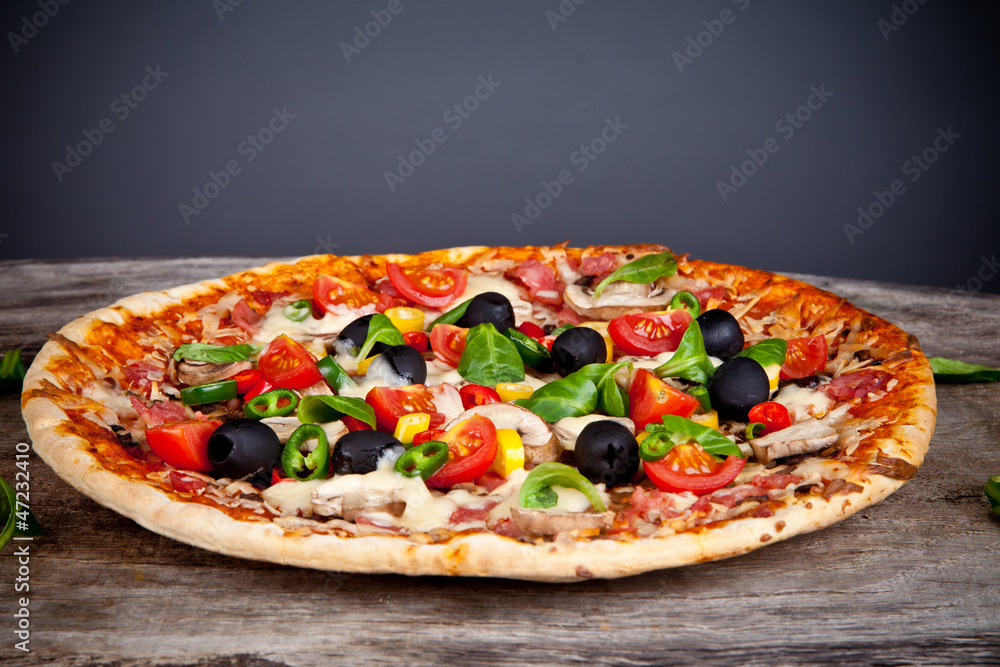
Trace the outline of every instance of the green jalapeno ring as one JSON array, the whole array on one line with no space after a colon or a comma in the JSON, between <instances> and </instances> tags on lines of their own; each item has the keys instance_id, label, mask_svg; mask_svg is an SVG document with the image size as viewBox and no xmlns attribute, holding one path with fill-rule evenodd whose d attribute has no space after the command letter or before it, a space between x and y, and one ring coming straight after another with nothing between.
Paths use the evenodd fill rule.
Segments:
<instances>
[{"instance_id":1,"label":"green jalapeno ring","mask_svg":"<svg viewBox=\"0 0 1000 667\"><path fill-rule=\"evenodd\" d=\"M287 476L300 481L307 481L325 478L330 469L330 453L329 442L325 432L321 427L314 424L303 424L294 431L286 444L281 457L281 464L284 472ZM316 448L307 454L303 454L302 447L306 442L313 439L318 440ZM305 471L310 471L308 475L302 476Z\"/></svg>"},{"instance_id":2,"label":"green jalapeno ring","mask_svg":"<svg viewBox=\"0 0 1000 667\"><path fill-rule=\"evenodd\" d=\"M419 475L425 481L435 474L447 463L449 449L447 444L441 441L431 440L406 450L397 460L394 466L396 472L407 477L415 477Z\"/></svg>"},{"instance_id":3,"label":"green jalapeno ring","mask_svg":"<svg viewBox=\"0 0 1000 667\"><path fill-rule=\"evenodd\" d=\"M330 387L338 391L345 387L354 386L358 385L340 364L336 360L332 355L328 355L317 361L316 365L319 370Z\"/></svg>"},{"instance_id":4,"label":"green jalapeno ring","mask_svg":"<svg viewBox=\"0 0 1000 667\"><path fill-rule=\"evenodd\" d=\"M698 299L691 291L682 290L674 294L669 305L671 309L685 308L691 314L692 318L697 318L701 313L701 307Z\"/></svg>"},{"instance_id":5,"label":"green jalapeno ring","mask_svg":"<svg viewBox=\"0 0 1000 667\"><path fill-rule=\"evenodd\" d=\"M182 403L186 405L199 405L229 400L237 397L237 382L232 379L193 387L184 388L180 391Z\"/></svg>"},{"instance_id":6,"label":"green jalapeno ring","mask_svg":"<svg viewBox=\"0 0 1000 667\"><path fill-rule=\"evenodd\" d=\"M312 304L310 300L306 299L301 299L285 306L283 313L288 320L295 322L302 322L312 313Z\"/></svg>"},{"instance_id":7,"label":"green jalapeno ring","mask_svg":"<svg viewBox=\"0 0 1000 667\"><path fill-rule=\"evenodd\" d=\"M248 401L244 409L245 416L255 419L262 419L272 417L282 417L291 414L297 407L299 400L293 392L287 389L278 388L261 394ZM281 401L286 401L282 406Z\"/></svg>"}]
</instances>

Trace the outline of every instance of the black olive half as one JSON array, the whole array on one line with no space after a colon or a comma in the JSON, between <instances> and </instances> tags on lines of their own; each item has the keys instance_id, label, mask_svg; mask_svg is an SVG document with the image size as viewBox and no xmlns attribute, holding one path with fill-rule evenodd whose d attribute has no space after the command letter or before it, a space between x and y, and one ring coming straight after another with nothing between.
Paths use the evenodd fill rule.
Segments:
<instances>
[{"instance_id":1,"label":"black olive half","mask_svg":"<svg viewBox=\"0 0 1000 667\"><path fill-rule=\"evenodd\" d=\"M749 410L756 405L767 401L770 393L768 377L760 363L747 357L734 357L718 367L707 385L712 407L716 409L722 418L747 422Z\"/></svg>"},{"instance_id":2,"label":"black olive half","mask_svg":"<svg viewBox=\"0 0 1000 667\"><path fill-rule=\"evenodd\" d=\"M351 432L339 439L335 445L332 459L334 471L338 474L363 474L375 471L380 458L389 457L398 458L405 450L403 444L393 436L385 433L364 430Z\"/></svg>"},{"instance_id":3,"label":"black olive half","mask_svg":"<svg viewBox=\"0 0 1000 667\"><path fill-rule=\"evenodd\" d=\"M242 418L226 422L217 428L209 438L207 446L208 457L215 470L224 476L233 479L239 479L266 468L268 472L279 462L283 447L277 435L270 427L256 420Z\"/></svg>"},{"instance_id":4,"label":"black olive half","mask_svg":"<svg viewBox=\"0 0 1000 667\"><path fill-rule=\"evenodd\" d=\"M466 328L471 328L479 324L488 322L493 324L498 331L502 333L515 326L515 319L512 305L508 298L498 292L485 292L472 298L463 316L458 320L457 325Z\"/></svg>"},{"instance_id":5,"label":"black olive half","mask_svg":"<svg viewBox=\"0 0 1000 667\"><path fill-rule=\"evenodd\" d=\"M332 343L332 347L328 344L327 349L328 353L335 354L337 353L350 356L355 356L363 345L368 335L369 327L373 314L369 314L356 319L346 326ZM367 356L371 357L382 352L388 347L385 343L376 342Z\"/></svg>"},{"instance_id":6,"label":"black olive half","mask_svg":"<svg viewBox=\"0 0 1000 667\"><path fill-rule=\"evenodd\" d=\"M588 423L579 434L574 449L576 464L580 472L592 482L602 482L609 487L630 481L639 469L639 445L629 429L618 422L610 420L602 420Z\"/></svg>"},{"instance_id":7,"label":"black olive half","mask_svg":"<svg viewBox=\"0 0 1000 667\"><path fill-rule=\"evenodd\" d=\"M704 312L697 318L704 341L707 354L724 360L733 357L743 349L745 338L736 318L726 311L719 309L712 309Z\"/></svg>"},{"instance_id":8,"label":"black olive half","mask_svg":"<svg viewBox=\"0 0 1000 667\"><path fill-rule=\"evenodd\" d=\"M590 363L604 363L607 359L607 348L604 338L596 330L585 327L575 327L567 330L559 335L552 344L551 354L556 370L560 375L565 376L582 368Z\"/></svg>"},{"instance_id":9,"label":"black olive half","mask_svg":"<svg viewBox=\"0 0 1000 667\"><path fill-rule=\"evenodd\" d=\"M427 377L427 364L420 352L408 345L394 345L386 348L372 361L367 370L366 377L367 382L374 381L381 385L394 386L402 386L416 384L424 384Z\"/></svg>"}]
</instances>

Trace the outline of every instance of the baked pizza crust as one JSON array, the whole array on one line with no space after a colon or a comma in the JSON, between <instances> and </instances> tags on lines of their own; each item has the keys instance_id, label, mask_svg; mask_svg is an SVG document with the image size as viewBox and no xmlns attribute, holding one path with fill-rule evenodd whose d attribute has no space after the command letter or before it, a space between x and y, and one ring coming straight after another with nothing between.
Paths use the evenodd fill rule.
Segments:
<instances>
[{"instance_id":1,"label":"baked pizza crust","mask_svg":"<svg viewBox=\"0 0 1000 667\"><path fill-rule=\"evenodd\" d=\"M575 581L594 577L611 578L729 557L830 525L885 498L906 481L872 473L857 479L863 491L830 497L812 496L776 510L771 517L734 519L667 536L616 541L609 539L528 543L487 532L461 534L441 543L418 543L407 538L377 535L345 537L287 532L267 519L238 520L212 506L176 500L152 485L127 479L104 467L88 441L66 428L71 419L60 404L75 386L65 369L65 357L81 354L76 345L87 346L88 337L105 326L125 327L132 318L151 318L172 307L187 307L201 299L216 298L231 289L255 285L275 290L311 276L331 262L348 263L370 277L384 275L384 263L463 265L490 252L520 262L546 249L465 247L414 256L306 257L291 265L274 263L222 279L136 295L77 319L58 332L64 338L47 342L33 362L24 381L22 410L35 451L60 477L91 498L151 530L190 545L233 556L311 568L353 572L504 577L540 581ZM790 300L835 309L846 320L863 317L867 333L882 342L893 341L909 354L893 372L903 386L881 402L878 415L888 419L865 442L866 447L918 467L923 462L935 424L936 402L931 369L915 338L827 292L792 279L739 267L687 260L681 269L697 276L736 276L787 306ZM663 250L661 246L634 246L613 248L641 253Z\"/></svg>"}]
</instances>

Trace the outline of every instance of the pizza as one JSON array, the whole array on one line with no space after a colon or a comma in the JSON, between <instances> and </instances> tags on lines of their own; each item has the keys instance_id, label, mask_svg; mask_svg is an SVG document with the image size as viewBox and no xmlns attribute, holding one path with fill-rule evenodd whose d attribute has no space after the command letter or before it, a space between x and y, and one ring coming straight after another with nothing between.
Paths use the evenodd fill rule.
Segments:
<instances>
[{"instance_id":1,"label":"pizza","mask_svg":"<svg viewBox=\"0 0 1000 667\"><path fill-rule=\"evenodd\" d=\"M82 317L51 335L25 377L21 407L35 451L59 476L83 493L155 532L222 554L304 567L355 572L508 577L549 582L614 577L729 557L830 525L886 497L918 472L932 434L937 409L931 369L915 337L828 292L778 274L688 258L659 245L568 247L462 247L410 255L312 256L164 291L140 293Z\"/></svg>"}]
</instances>

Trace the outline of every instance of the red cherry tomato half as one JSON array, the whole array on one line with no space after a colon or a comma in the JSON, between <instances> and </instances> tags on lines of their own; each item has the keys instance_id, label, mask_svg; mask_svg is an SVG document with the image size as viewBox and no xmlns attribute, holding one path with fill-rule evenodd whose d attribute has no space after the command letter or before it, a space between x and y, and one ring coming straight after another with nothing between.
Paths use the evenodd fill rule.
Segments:
<instances>
[{"instance_id":1,"label":"red cherry tomato half","mask_svg":"<svg viewBox=\"0 0 1000 667\"><path fill-rule=\"evenodd\" d=\"M526 335L537 340L543 337L545 333L543 328L531 322L526 321L517 326L517 330Z\"/></svg>"},{"instance_id":2,"label":"red cherry tomato half","mask_svg":"<svg viewBox=\"0 0 1000 667\"><path fill-rule=\"evenodd\" d=\"M365 399L375 412L377 429L384 432L393 433L401 416L416 412L427 413L431 415L431 428L435 428L443 423L445 417L437 411L430 390L423 385L411 385L402 387L376 386L369 391Z\"/></svg>"},{"instance_id":3,"label":"red cherry tomato half","mask_svg":"<svg viewBox=\"0 0 1000 667\"><path fill-rule=\"evenodd\" d=\"M661 461L651 462L643 461L643 466L647 476L661 491L678 492L689 491L697 495L703 495L719 489L733 481L745 465L746 460L738 456L728 456L721 464L699 445L694 442L675 446Z\"/></svg>"},{"instance_id":4,"label":"red cherry tomato half","mask_svg":"<svg viewBox=\"0 0 1000 667\"><path fill-rule=\"evenodd\" d=\"M244 395L251 391L262 379L263 375L259 370L250 368L238 373L232 378L237 382L237 394Z\"/></svg>"},{"instance_id":5,"label":"red cherry tomato half","mask_svg":"<svg viewBox=\"0 0 1000 667\"><path fill-rule=\"evenodd\" d=\"M436 270L404 269L397 264L387 263L387 274L390 281L400 294L417 304L435 308L445 307L451 304L465 291L468 275L463 269L448 268Z\"/></svg>"},{"instance_id":6,"label":"red cherry tomato half","mask_svg":"<svg viewBox=\"0 0 1000 667\"><path fill-rule=\"evenodd\" d=\"M322 315L340 305L355 309L371 304L382 305L382 295L378 294L364 286L329 275L318 275L313 286L314 307Z\"/></svg>"},{"instance_id":7,"label":"red cherry tomato half","mask_svg":"<svg viewBox=\"0 0 1000 667\"><path fill-rule=\"evenodd\" d=\"M556 336L546 335L538 339L540 344L542 344L545 348L551 352L552 347Z\"/></svg>"},{"instance_id":8,"label":"red cherry tomato half","mask_svg":"<svg viewBox=\"0 0 1000 667\"><path fill-rule=\"evenodd\" d=\"M169 423L147 429L146 434L147 442L152 450L166 463L178 469L205 472L213 470L207 454L207 446L209 438L214 431L222 422L218 420L189 420Z\"/></svg>"},{"instance_id":9,"label":"red cherry tomato half","mask_svg":"<svg viewBox=\"0 0 1000 667\"><path fill-rule=\"evenodd\" d=\"M266 381L279 388L304 389L324 379L310 353L298 343L284 334L271 341L259 356L258 367Z\"/></svg>"},{"instance_id":10,"label":"red cherry tomato half","mask_svg":"<svg viewBox=\"0 0 1000 667\"><path fill-rule=\"evenodd\" d=\"M415 434L412 442L413 446L417 446L431 440L440 440L440 436L444 435L444 430L440 429L429 429Z\"/></svg>"},{"instance_id":11,"label":"red cherry tomato half","mask_svg":"<svg viewBox=\"0 0 1000 667\"><path fill-rule=\"evenodd\" d=\"M431 347L437 359L450 366L457 367L465 347L465 341L469 330L452 324L436 324L432 330L429 338Z\"/></svg>"},{"instance_id":12,"label":"red cherry tomato half","mask_svg":"<svg viewBox=\"0 0 1000 667\"><path fill-rule=\"evenodd\" d=\"M261 378L244 396L244 400L249 401L259 395L270 391L277 387L265 380Z\"/></svg>"},{"instance_id":13,"label":"red cherry tomato half","mask_svg":"<svg viewBox=\"0 0 1000 667\"><path fill-rule=\"evenodd\" d=\"M462 400L463 408L469 409L475 406L501 402L499 394L492 388L475 384L470 384L460 387L459 392Z\"/></svg>"},{"instance_id":14,"label":"red cherry tomato half","mask_svg":"<svg viewBox=\"0 0 1000 667\"><path fill-rule=\"evenodd\" d=\"M373 430L373 427L367 423L359 419L346 415L340 418L342 422L347 428L351 432L365 430Z\"/></svg>"},{"instance_id":15,"label":"red cherry tomato half","mask_svg":"<svg viewBox=\"0 0 1000 667\"><path fill-rule=\"evenodd\" d=\"M661 353L676 350L692 319L690 313L682 308L668 311L641 313L620 316L611 320L608 331L615 345L626 354L637 356L654 356Z\"/></svg>"},{"instance_id":16,"label":"red cherry tomato half","mask_svg":"<svg viewBox=\"0 0 1000 667\"><path fill-rule=\"evenodd\" d=\"M759 422L765 425L761 435L765 435L791 426L791 419L787 407L779 403L771 401L759 404L753 407L749 412L749 422Z\"/></svg>"},{"instance_id":17,"label":"red cherry tomato half","mask_svg":"<svg viewBox=\"0 0 1000 667\"><path fill-rule=\"evenodd\" d=\"M407 332L403 334L404 343L414 348L421 353L428 351L429 347L429 337L425 332L419 331L414 332Z\"/></svg>"},{"instance_id":18,"label":"red cherry tomato half","mask_svg":"<svg viewBox=\"0 0 1000 667\"><path fill-rule=\"evenodd\" d=\"M697 398L677 390L670 386L646 369L639 369L634 376L629 392L629 415L635 424L636 433L641 432L647 424L660 422L663 415L674 415L689 418L700 404Z\"/></svg>"},{"instance_id":19,"label":"red cherry tomato half","mask_svg":"<svg viewBox=\"0 0 1000 667\"><path fill-rule=\"evenodd\" d=\"M448 444L448 462L434 475L426 481L427 485L439 488L446 488L460 483L473 481L481 476L489 469L495 458L498 445L496 429L492 421L481 415L476 415L454 426L441 436L440 440Z\"/></svg>"},{"instance_id":20,"label":"red cherry tomato half","mask_svg":"<svg viewBox=\"0 0 1000 667\"><path fill-rule=\"evenodd\" d=\"M785 362L781 368L779 378L784 379L794 379L806 377L816 374L825 367L828 357L828 346L825 336L820 335L811 337L793 339L788 341Z\"/></svg>"}]
</instances>

